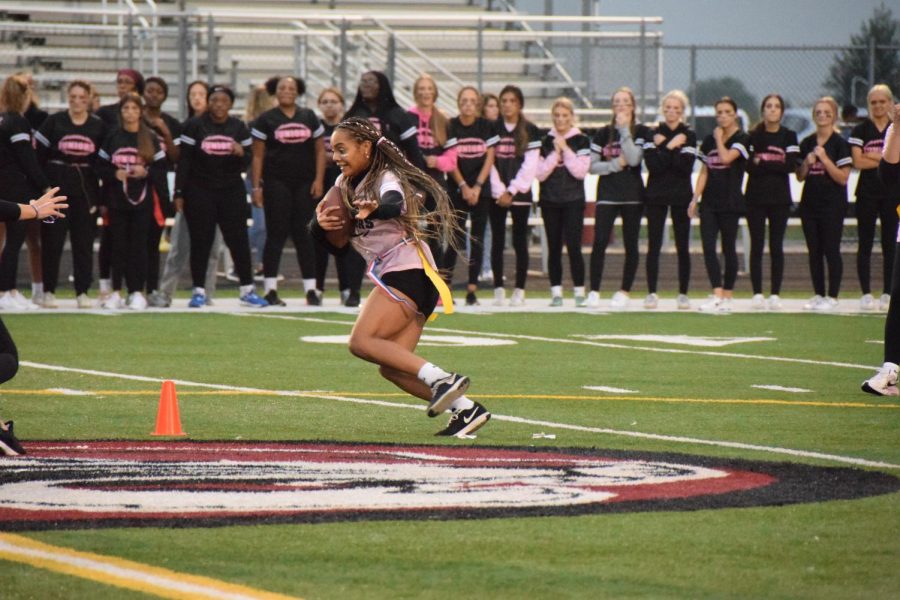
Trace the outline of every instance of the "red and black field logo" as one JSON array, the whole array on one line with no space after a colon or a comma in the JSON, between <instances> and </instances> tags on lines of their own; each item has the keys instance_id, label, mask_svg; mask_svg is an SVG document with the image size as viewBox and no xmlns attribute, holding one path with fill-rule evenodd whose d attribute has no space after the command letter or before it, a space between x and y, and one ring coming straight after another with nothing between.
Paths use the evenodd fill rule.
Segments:
<instances>
[{"instance_id":1,"label":"red and black field logo","mask_svg":"<svg viewBox=\"0 0 900 600\"><path fill-rule=\"evenodd\" d=\"M604 450L428 446L332 443L115 442L55 442L29 443L29 456L0 460L0 531L114 526L191 526L391 519L440 519L559 515L636 511L671 511L775 505L866 497L900 490L900 479L887 474L854 469Z\"/></svg>"}]
</instances>

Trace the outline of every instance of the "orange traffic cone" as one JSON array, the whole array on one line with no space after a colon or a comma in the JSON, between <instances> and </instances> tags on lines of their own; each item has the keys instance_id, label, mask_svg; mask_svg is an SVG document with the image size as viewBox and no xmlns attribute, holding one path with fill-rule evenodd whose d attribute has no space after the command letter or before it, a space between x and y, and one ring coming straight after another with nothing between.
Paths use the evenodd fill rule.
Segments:
<instances>
[{"instance_id":1,"label":"orange traffic cone","mask_svg":"<svg viewBox=\"0 0 900 600\"><path fill-rule=\"evenodd\" d=\"M156 423L156 429L150 434L154 436L182 436L187 435L182 429L174 382L170 380L165 380L162 385Z\"/></svg>"}]
</instances>

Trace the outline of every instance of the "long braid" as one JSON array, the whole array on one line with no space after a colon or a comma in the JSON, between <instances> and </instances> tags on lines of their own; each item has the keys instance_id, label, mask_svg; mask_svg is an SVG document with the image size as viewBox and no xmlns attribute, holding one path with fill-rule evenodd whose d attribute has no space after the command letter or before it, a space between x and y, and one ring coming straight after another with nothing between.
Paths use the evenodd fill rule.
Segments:
<instances>
[{"instance_id":1,"label":"long braid","mask_svg":"<svg viewBox=\"0 0 900 600\"><path fill-rule=\"evenodd\" d=\"M376 186L382 173L392 171L397 175L406 201L406 213L398 217L410 234L427 238L436 235L443 245L452 245L457 252L454 233L459 227L447 191L430 176L412 164L394 143L381 135L367 119L352 117L339 123L335 128L344 130L352 135L357 142L371 142L373 150L372 159L369 171L359 186L364 197L378 199L379 191ZM343 198L353 198L354 192L348 179L343 179ZM434 211L424 211L424 201L429 195L434 199L436 207ZM422 227L423 222L434 227Z\"/></svg>"}]
</instances>

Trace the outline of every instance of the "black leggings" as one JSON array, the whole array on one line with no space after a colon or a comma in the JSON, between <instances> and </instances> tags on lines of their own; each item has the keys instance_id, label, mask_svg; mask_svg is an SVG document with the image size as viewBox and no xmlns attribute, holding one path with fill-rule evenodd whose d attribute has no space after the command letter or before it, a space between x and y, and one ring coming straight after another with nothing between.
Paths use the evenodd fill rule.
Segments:
<instances>
[{"instance_id":1,"label":"black leggings","mask_svg":"<svg viewBox=\"0 0 900 600\"><path fill-rule=\"evenodd\" d=\"M10 334L2 320L0 320L0 384L4 383L14 377L19 367L17 348Z\"/></svg>"},{"instance_id":2,"label":"black leggings","mask_svg":"<svg viewBox=\"0 0 900 600\"><path fill-rule=\"evenodd\" d=\"M483 240L488 218L489 209L492 202L490 196L486 194L480 197L478 202L474 207L467 204L458 193L450 193L457 221L457 228L454 232L454 242L457 248L465 248L466 232L465 227L467 217L471 218L471 228L468 236L470 245L469 256L467 262L467 285L477 285L484 252ZM448 284L452 284L452 278L458 256L457 252L451 244L443 252L441 267L442 275Z\"/></svg>"},{"instance_id":3,"label":"black leggings","mask_svg":"<svg viewBox=\"0 0 900 600\"><path fill-rule=\"evenodd\" d=\"M896 237L897 241L894 248L894 255L892 279L890 286L891 300L885 325L885 348L884 361L900 365L900 261L895 259L900 255L900 229L898 229Z\"/></svg>"},{"instance_id":4,"label":"black leggings","mask_svg":"<svg viewBox=\"0 0 900 600\"><path fill-rule=\"evenodd\" d=\"M766 221L769 221L769 248L771 264L771 294L778 295L782 284L784 269L784 258L783 243L791 207L787 205L775 205L763 206L749 205L747 211L747 219L750 236L750 272L753 294L761 294L763 289L762 282L762 266L766 232Z\"/></svg>"},{"instance_id":5,"label":"black leggings","mask_svg":"<svg viewBox=\"0 0 900 600\"><path fill-rule=\"evenodd\" d=\"M292 239L303 279L310 279L315 277L314 243L307 227L314 214L316 203L310 195L311 181L302 181L294 183L273 179L265 179L264 196L264 206L267 234L263 255L264 277L269 278L277 277L284 246L288 237Z\"/></svg>"},{"instance_id":6,"label":"black leggings","mask_svg":"<svg viewBox=\"0 0 900 600\"><path fill-rule=\"evenodd\" d=\"M648 230L648 248L646 260L646 271L649 293L656 293L657 289L660 256L667 213L670 208L673 225L678 264L679 294L687 294L691 275L691 262L689 246L690 230L691 225L686 206L648 205L645 208Z\"/></svg>"},{"instance_id":7,"label":"black leggings","mask_svg":"<svg viewBox=\"0 0 900 600\"><path fill-rule=\"evenodd\" d=\"M44 288L46 292L56 294L61 259L67 232L70 236L73 262L74 286L76 295L87 293L92 281L93 240L95 233L95 218L90 211L90 202L87 198L69 195L67 202L69 207L65 212L66 218L58 219L52 223L41 223L41 252Z\"/></svg>"},{"instance_id":8,"label":"black leggings","mask_svg":"<svg viewBox=\"0 0 900 600\"><path fill-rule=\"evenodd\" d=\"M345 255L335 257L339 290L349 290L359 293L366 267L365 260L351 246ZM316 289L324 291L324 285L330 254L322 244L314 244L315 253Z\"/></svg>"},{"instance_id":9,"label":"black leggings","mask_svg":"<svg viewBox=\"0 0 900 600\"><path fill-rule=\"evenodd\" d=\"M515 279L515 288L524 289L526 284L528 263L528 222L531 212L531 205L517 204L504 208L492 202L489 213L492 237L491 262L494 278L494 288L504 287L504 276L503 269L506 232L506 218L508 212L512 214L512 228L513 246L516 258Z\"/></svg>"},{"instance_id":10,"label":"black leggings","mask_svg":"<svg viewBox=\"0 0 900 600\"><path fill-rule=\"evenodd\" d=\"M643 210L643 204L603 204L597 203L595 214L595 234L590 263L590 291L599 291L602 279L605 262L605 254L612 234L615 218L621 214L622 222L623 239L625 250L625 260L621 286L621 290L630 292L637 272L639 261L639 254L638 241Z\"/></svg>"},{"instance_id":11,"label":"black leggings","mask_svg":"<svg viewBox=\"0 0 900 600\"><path fill-rule=\"evenodd\" d=\"M825 262L828 266L828 286L827 293L829 297L838 298L842 276L841 240L846 207L841 207L827 212L801 214L801 220L808 250L809 266L815 294L822 296L826 296L825 279Z\"/></svg>"},{"instance_id":12,"label":"black leggings","mask_svg":"<svg viewBox=\"0 0 900 600\"><path fill-rule=\"evenodd\" d=\"M184 197L184 215L187 221L191 242L190 261L193 286L203 288L205 284L210 253L213 245L217 224L221 230L224 241L230 251L241 286L252 285L253 281L247 225L248 207L244 185L241 183L230 188L222 189L209 189L192 184Z\"/></svg>"},{"instance_id":13,"label":"black leggings","mask_svg":"<svg viewBox=\"0 0 900 600\"><path fill-rule=\"evenodd\" d=\"M870 264L876 228L876 220L881 219L881 247L883 259L883 293L888 293L891 288L890 280L893 271L894 253L894 240L898 225L898 215L896 211L896 203L888 199L857 197L856 206L856 214L858 226L858 236L857 271L862 293L867 294L871 293L870 274Z\"/></svg>"},{"instance_id":14,"label":"black leggings","mask_svg":"<svg viewBox=\"0 0 900 600\"><path fill-rule=\"evenodd\" d=\"M113 274L124 274L128 293L144 291L147 269L147 240L153 220L152 205L148 204L136 210L122 210L110 208L110 223L109 227L111 240L111 269ZM118 291L121 287L121 280L113 282L113 289Z\"/></svg>"},{"instance_id":15,"label":"black leggings","mask_svg":"<svg viewBox=\"0 0 900 600\"><path fill-rule=\"evenodd\" d=\"M571 276L575 287L584 286L585 268L581 245L584 222L584 201L579 200L562 204L555 204L548 202L541 202L541 213L547 237L549 282L551 286L558 286L562 284L562 248L564 240L569 257Z\"/></svg>"},{"instance_id":16,"label":"black leggings","mask_svg":"<svg viewBox=\"0 0 900 600\"><path fill-rule=\"evenodd\" d=\"M738 269L738 260L736 248L736 242L739 220L739 214L708 211L701 213L700 221L702 242L705 265L710 283L712 288L722 288L726 290L733 290L736 281ZM716 248L716 243L721 232L721 247L724 258L724 282Z\"/></svg>"},{"instance_id":17,"label":"black leggings","mask_svg":"<svg viewBox=\"0 0 900 600\"><path fill-rule=\"evenodd\" d=\"M26 238L26 233L27 221L12 221L6 223L6 235L5 244L0 255L0 292L15 289L17 286L17 276L19 257L21 248Z\"/></svg>"}]
</instances>

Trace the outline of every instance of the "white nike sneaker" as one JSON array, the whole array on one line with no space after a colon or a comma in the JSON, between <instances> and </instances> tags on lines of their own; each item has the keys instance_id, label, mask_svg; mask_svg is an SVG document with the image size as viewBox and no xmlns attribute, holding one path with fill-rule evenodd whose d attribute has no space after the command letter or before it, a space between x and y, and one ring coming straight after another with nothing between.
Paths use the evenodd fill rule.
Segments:
<instances>
[{"instance_id":1,"label":"white nike sneaker","mask_svg":"<svg viewBox=\"0 0 900 600\"><path fill-rule=\"evenodd\" d=\"M594 309L599 308L600 302L599 292L595 291L590 291L587 297L586 304L587 308L592 308Z\"/></svg>"},{"instance_id":2,"label":"white nike sneaker","mask_svg":"<svg viewBox=\"0 0 900 600\"><path fill-rule=\"evenodd\" d=\"M14 289L9 292L11 296L17 307L21 310L36 310L40 307L33 303L16 289Z\"/></svg>"},{"instance_id":3,"label":"white nike sneaker","mask_svg":"<svg viewBox=\"0 0 900 600\"><path fill-rule=\"evenodd\" d=\"M676 305L678 310L689 310L691 307L690 298L685 294L678 294L676 301Z\"/></svg>"},{"instance_id":4,"label":"white nike sneaker","mask_svg":"<svg viewBox=\"0 0 900 600\"><path fill-rule=\"evenodd\" d=\"M879 309L882 311L887 311L889 308L891 300L891 295L886 293L881 295L879 303Z\"/></svg>"},{"instance_id":5,"label":"white nike sneaker","mask_svg":"<svg viewBox=\"0 0 900 600\"><path fill-rule=\"evenodd\" d=\"M494 289L494 297L493 306L501 306L505 305L506 298L505 289L500 287Z\"/></svg>"},{"instance_id":6,"label":"white nike sneaker","mask_svg":"<svg viewBox=\"0 0 900 600\"><path fill-rule=\"evenodd\" d=\"M900 395L900 391L898 391L898 365L893 363L886 362L873 377L863 382L861 389L866 392L876 395L885 396L895 396Z\"/></svg>"},{"instance_id":7,"label":"white nike sneaker","mask_svg":"<svg viewBox=\"0 0 900 600\"><path fill-rule=\"evenodd\" d=\"M860 309L864 311L870 311L875 310L875 306L876 307L874 298L871 293L862 295L860 302Z\"/></svg>"},{"instance_id":8,"label":"white nike sneaker","mask_svg":"<svg viewBox=\"0 0 900 600\"><path fill-rule=\"evenodd\" d=\"M54 293L50 292L44 292L43 297L41 304L42 307L48 309L54 309L58 308L58 304Z\"/></svg>"},{"instance_id":9,"label":"white nike sneaker","mask_svg":"<svg viewBox=\"0 0 900 600\"><path fill-rule=\"evenodd\" d=\"M768 309L775 311L782 309L782 304L779 296L775 294L771 294L768 300Z\"/></svg>"},{"instance_id":10,"label":"white nike sneaker","mask_svg":"<svg viewBox=\"0 0 900 600\"><path fill-rule=\"evenodd\" d=\"M76 304L79 309L88 309L92 308L92 302L90 298L84 292L76 297Z\"/></svg>"},{"instance_id":11,"label":"white nike sneaker","mask_svg":"<svg viewBox=\"0 0 900 600\"><path fill-rule=\"evenodd\" d=\"M616 310L623 310L627 308L630 300L630 297L628 293L621 290L618 290L612 297L610 303L610 308Z\"/></svg>"},{"instance_id":12,"label":"white nike sneaker","mask_svg":"<svg viewBox=\"0 0 900 600\"><path fill-rule=\"evenodd\" d=\"M510 306L515 307L519 307L524 306L525 302L525 290L520 288L515 288L512 295L510 302Z\"/></svg>"},{"instance_id":13,"label":"white nike sneaker","mask_svg":"<svg viewBox=\"0 0 900 600\"><path fill-rule=\"evenodd\" d=\"M765 297L760 293L754 294L751 300L751 307L755 310L764 310L766 307Z\"/></svg>"},{"instance_id":14,"label":"white nike sneaker","mask_svg":"<svg viewBox=\"0 0 900 600\"><path fill-rule=\"evenodd\" d=\"M718 312L723 301L722 297L711 295L708 300L699 306L699 311L711 313Z\"/></svg>"},{"instance_id":15,"label":"white nike sneaker","mask_svg":"<svg viewBox=\"0 0 900 600\"><path fill-rule=\"evenodd\" d=\"M141 311L146 309L148 305L147 300L141 292L135 292L130 295L128 304L128 308L132 310Z\"/></svg>"},{"instance_id":16,"label":"white nike sneaker","mask_svg":"<svg viewBox=\"0 0 900 600\"><path fill-rule=\"evenodd\" d=\"M649 293L645 298L642 306L646 309L656 309L658 306L658 295L655 293Z\"/></svg>"},{"instance_id":17,"label":"white nike sneaker","mask_svg":"<svg viewBox=\"0 0 900 600\"><path fill-rule=\"evenodd\" d=\"M833 297L825 297L822 301L816 308L815 310L824 312L828 312L832 311L836 309L838 305L838 300Z\"/></svg>"},{"instance_id":18,"label":"white nike sneaker","mask_svg":"<svg viewBox=\"0 0 900 600\"><path fill-rule=\"evenodd\" d=\"M18 306L11 294L7 291L0 294L0 310L18 310Z\"/></svg>"},{"instance_id":19,"label":"white nike sneaker","mask_svg":"<svg viewBox=\"0 0 900 600\"><path fill-rule=\"evenodd\" d=\"M819 310L819 307L824 301L823 297L817 294L815 295L808 301L803 305L803 310Z\"/></svg>"},{"instance_id":20,"label":"white nike sneaker","mask_svg":"<svg viewBox=\"0 0 900 600\"><path fill-rule=\"evenodd\" d=\"M100 306L105 309L119 309L124 307L124 302L121 297L120 293L118 291L114 291L102 299Z\"/></svg>"}]
</instances>

